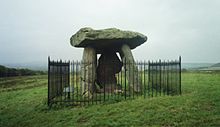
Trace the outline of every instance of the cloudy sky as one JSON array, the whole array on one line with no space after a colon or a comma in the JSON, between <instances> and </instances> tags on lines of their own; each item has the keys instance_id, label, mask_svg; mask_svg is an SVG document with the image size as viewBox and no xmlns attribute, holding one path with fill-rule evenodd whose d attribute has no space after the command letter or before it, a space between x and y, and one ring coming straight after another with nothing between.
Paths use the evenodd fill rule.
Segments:
<instances>
[{"instance_id":1,"label":"cloudy sky","mask_svg":"<svg viewBox=\"0 0 220 127\"><path fill-rule=\"evenodd\" d=\"M148 41L132 51L136 60L176 59L180 54L185 62L220 62L220 0L134 0L61 0L0 0L0 64L9 63L42 62L46 62L47 56L51 56L54 59L75 59L80 60L82 56L82 49L72 47L69 41L70 37L82 27L91 27L95 29L102 29L112 27L128 30L137 31L148 36Z\"/></svg>"}]
</instances>

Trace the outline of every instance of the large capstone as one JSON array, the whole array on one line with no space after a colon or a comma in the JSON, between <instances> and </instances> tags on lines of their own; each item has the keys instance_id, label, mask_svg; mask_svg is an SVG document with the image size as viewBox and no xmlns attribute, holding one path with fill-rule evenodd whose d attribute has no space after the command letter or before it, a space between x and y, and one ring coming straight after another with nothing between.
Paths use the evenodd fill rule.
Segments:
<instances>
[{"instance_id":1,"label":"large capstone","mask_svg":"<svg viewBox=\"0 0 220 127\"><path fill-rule=\"evenodd\" d=\"M94 30L91 28L82 28L75 34L71 37L70 41L72 46L77 47L85 47L89 46L94 48L95 50L96 48L96 53L100 53L104 52L108 49L112 49L113 52L119 52L123 44L127 44L130 48L131 49L133 49L142 44L147 40L147 37L144 35L140 33L136 32L119 30L120 29L113 28L98 30Z\"/></svg>"}]
</instances>

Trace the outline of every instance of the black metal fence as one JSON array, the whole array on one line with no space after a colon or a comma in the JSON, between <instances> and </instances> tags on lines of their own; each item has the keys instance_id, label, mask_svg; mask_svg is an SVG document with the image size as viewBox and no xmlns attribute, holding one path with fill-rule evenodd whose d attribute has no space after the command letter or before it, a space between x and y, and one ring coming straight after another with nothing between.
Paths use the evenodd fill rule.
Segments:
<instances>
[{"instance_id":1,"label":"black metal fence","mask_svg":"<svg viewBox=\"0 0 220 127\"><path fill-rule=\"evenodd\" d=\"M64 88L68 87L70 84L70 62L56 61L50 61L49 57L48 59L48 105L59 102L64 102L62 101L67 100L62 96L66 97L67 92L63 91L65 90ZM70 99L70 93L67 94L69 94L68 96Z\"/></svg>"},{"instance_id":2,"label":"black metal fence","mask_svg":"<svg viewBox=\"0 0 220 127\"><path fill-rule=\"evenodd\" d=\"M161 60L160 60L156 62L149 62L149 66L148 75L149 73L148 80L148 91L151 91L151 96L155 96L163 94L166 95L174 95L181 94L181 58L180 56L179 61L161 62Z\"/></svg>"},{"instance_id":3,"label":"black metal fence","mask_svg":"<svg viewBox=\"0 0 220 127\"><path fill-rule=\"evenodd\" d=\"M108 68L102 70L102 80L101 84L99 80L100 80L96 70L91 69L85 70L85 67L89 64L93 66L97 63L85 63L77 61L68 62L58 61L52 61L48 58L48 105L51 106L54 104L69 105L74 105L72 106L81 105L79 106L86 105L97 104L105 102L106 103L117 102L123 100L127 100L141 97L146 98L162 95L181 95L181 56L179 60L167 62L159 60L158 62L134 62L136 63L123 62L123 66L121 70L117 73L110 77L104 74L109 73ZM111 80L114 82L108 82Z\"/></svg>"}]
</instances>

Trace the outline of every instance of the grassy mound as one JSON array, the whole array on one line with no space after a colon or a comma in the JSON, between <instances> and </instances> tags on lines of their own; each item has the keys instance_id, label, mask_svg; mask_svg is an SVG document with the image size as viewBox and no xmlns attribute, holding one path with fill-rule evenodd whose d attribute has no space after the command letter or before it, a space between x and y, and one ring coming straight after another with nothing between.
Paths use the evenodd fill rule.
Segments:
<instances>
[{"instance_id":1,"label":"grassy mound","mask_svg":"<svg viewBox=\"0 0 220 127\"><path fill-rule=\"evenodd\" d=\"M187 72L182 74L182 86L183 92L181 96L163 96L151 98L140 98L133 100L123 101L118 103L93 105L85 107L61 107L48 109L47 104L47 76L39 76L34 81L32 76L24 77L20 80L29 81L26 85L17 78L0 78L0 84L1 86L9 84L12 82L17 82L17 85L8 85L15 88L8 92L5 87L1 87L0 98L0 126L4 127L11 126L66 126L120 126L220 126L220 73L191 73ZM25 87L32 83L33 87ZM25 89L15 89L21 87Z\"/></svg>"}]
</instances>

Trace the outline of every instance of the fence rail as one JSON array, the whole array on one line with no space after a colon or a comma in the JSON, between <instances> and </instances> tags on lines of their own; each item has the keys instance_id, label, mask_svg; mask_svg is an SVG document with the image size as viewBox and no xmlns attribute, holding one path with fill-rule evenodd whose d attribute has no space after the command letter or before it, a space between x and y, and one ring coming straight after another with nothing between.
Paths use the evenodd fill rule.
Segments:
<instances>
[{"instance_id":1,"label":"fence rail","mask_svg":"<svg viewBox=\"0 0 220 127\"><path fill-rule=\"evenodd\" d=\"M112 102L117 102L123 100L127 100L142 97L146 98L163 95L181 95L181 57L178 59L180 60L163 62L160 60L156 62L134 62L136 63L123 62L123 66L121 70L117 73L110 76L106 73L110 73L109 68L102 68L102 75L98 74L96 70L91 69L85 70L85 67L87 67L88 63L76 61L69 62L57 61L52 61L48 57L48 105L51 106L54 104L69 105L74 105L72 106L81 105L79 106L86 105L97 104L105 102L109 103ZM85 83L85 79L89 81ZM112 70L115 70L114 65ZM95 62L92 66L96 65ZM102 81L99 80L100 76ZM94 70L96 73L93 73ZM137 68L137 70L134 69Z\"/></svg>"}]
</instances>

